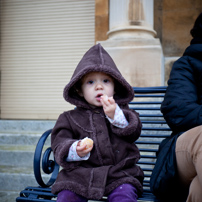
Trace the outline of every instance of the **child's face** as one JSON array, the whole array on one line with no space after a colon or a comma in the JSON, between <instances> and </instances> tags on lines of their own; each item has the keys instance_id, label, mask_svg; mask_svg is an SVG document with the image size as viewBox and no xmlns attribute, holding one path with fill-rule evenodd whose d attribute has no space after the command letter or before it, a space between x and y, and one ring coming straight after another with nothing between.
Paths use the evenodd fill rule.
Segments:
<instances>
[{"instance_id":1,"label":"child's face","mask_svg":"<svg viewBox=\"0 0 202 202\"><path fill-rule=\"evenodd\" d=\"M105 94L109 97L112 97L114 94L114 82L112 78L108 75L104 73L100 72L92 72L88 74L82 79L81 91L80 95L83 96L88 103L94 106L102 106L101 102L100 101L101 96Z\"/></svg>"}]
</instances>

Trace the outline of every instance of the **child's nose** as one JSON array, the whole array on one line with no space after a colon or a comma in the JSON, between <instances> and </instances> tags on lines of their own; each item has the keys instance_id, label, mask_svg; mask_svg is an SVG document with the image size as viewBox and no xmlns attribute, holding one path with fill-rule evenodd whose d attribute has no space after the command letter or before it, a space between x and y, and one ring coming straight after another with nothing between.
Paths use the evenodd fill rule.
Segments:
<instances>
[{"instance_id":1,"label":"child's nose","mask_svg":"<svg viewBox=\"0 0 202 202\"><path fill-rule=\"evenodd\" d=\"M102 90L103 88L103 86L99 83L97 83L96 88L96 90Z\"/></svg>"}]
</instances>

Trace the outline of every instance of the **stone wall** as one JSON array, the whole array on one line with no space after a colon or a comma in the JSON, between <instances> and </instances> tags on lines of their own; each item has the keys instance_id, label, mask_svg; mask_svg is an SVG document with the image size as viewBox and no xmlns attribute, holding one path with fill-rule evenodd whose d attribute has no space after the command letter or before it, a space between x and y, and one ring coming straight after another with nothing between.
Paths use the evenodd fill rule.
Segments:
<instances>
[{"instance_id":1,"label":"stone wall","mask_svg":"<svg viewBox=\"0 0 202 202\"><path fill-rule=\"evenodd\" d=\"M187 46L189 46L190 42L192 38L190 34L190 30L191 30L197 17L202 11L202 1L200 0L154 0L154 29L157 33L157 38L159 38L161 42L164 55L165 67L165 86L167 83L173 63L182 55Z\"/></svg>"},{"instance_id":2,"label":"stone wall","mask_svg":"<svg viewBox=\"0 0 202 202\"><path fill-rule=\"evenodd\" d=\"M109 0L95 0L95 42L100 41L106 40L108 38L107 33L109 30Z\"/></svg>"},{"instance_id":3,"label":"stone wall","mask_svg":"<svg viewBox=\"0 0 202 202\"><path fill-rule=\"evenodd\" d=\"M202 10L202 1L200 0L154 0L154 29L157 33L156 37L160 40L162 46L164 57L165 66L164 67L164 84L166 85L174 61L180 57L183 53L187 46L189 46L191 38L190 31L193 26L195 20L199 14ZM107 40L108 38L107 32L109 31L109 0L95 0L96 5L95 12L95 42Z\"/></svg>"},{"instance_id":4,"label":"stone wall","mask_svg":"<svg viewBox=\"0 0 202 202\"><path fill-rule=\"evenodd\" d=\"M200 0L154 0L154 30L157 31L157 36L161 41L163 49L164 55L166 57L172 57L181 56L186 48L189 44L191 39L190 30L193 26L194 22L197 17L202 11L202 1Z\"/></svg>"}]
</instances>

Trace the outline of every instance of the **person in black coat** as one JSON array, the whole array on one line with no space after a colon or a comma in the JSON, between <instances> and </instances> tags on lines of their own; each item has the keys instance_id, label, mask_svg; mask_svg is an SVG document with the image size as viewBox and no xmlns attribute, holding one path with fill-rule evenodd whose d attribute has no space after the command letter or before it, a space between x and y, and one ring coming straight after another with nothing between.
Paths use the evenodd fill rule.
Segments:
<instances>
[{"instance_id":1,"label":"person in black coat","mask_svg":"<svg viewBox=\"0 0 202 202\"><path fill-rule=\"evenodd\" d=\"M197 18L193 27L190 32L193 38L189 47L187 47L182 57L179 58L174 64L171 71L167 89L164 100L161 107L162 112L166 121L172 130L171 138L167 139L161 143L158 153L158 158L164 158L168 157L167 163L165 166L165 170L160 172L164 172L160 181L163 183L162 179L167 175L168 176L175 176L170 187L166 187L168 194L170 190L170 197L177 190L178 201L194 202L202 202L202 12ZM153 182L157 171L154 169L151 180ZM172 142L172 149L167 149L168 142ZM156 170L160 166L160 163L157 158ZM165 189L161 185L162 191L158 193L161 195ZM166 178L165 182L171 180L171 177ZM178 186L174 191L172 188L178 185ZM151 189L153 190L155 185L152 185ZM172 170L172 165L174 170ZM172 155L172 151L174 151Z\"/></svg>"}]
</instances>

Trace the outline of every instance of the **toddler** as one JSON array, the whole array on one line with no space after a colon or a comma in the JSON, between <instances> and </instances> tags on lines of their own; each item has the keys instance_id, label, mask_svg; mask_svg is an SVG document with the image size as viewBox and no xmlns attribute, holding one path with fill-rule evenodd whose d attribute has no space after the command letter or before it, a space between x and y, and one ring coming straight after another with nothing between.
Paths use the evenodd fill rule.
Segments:
<instances>
[{"instance_id":1,"label":"toddler","mask_svg":"<svg viewBox=\"0 0 202 202\"><path fill-rule=\"evenodd\" d=\"M52 192L58 196L57 202L86 202L90 199L101 199L104 195L108 197L108 202L137 202L137 198L142 192L143 172L140 167L136 165L140 157L139 151L134 141L138 139L140 135L142 125L139 119L138 113L133 110L129 109L128 104L134 97L134 90L122 76L112 59L99 43L87 51L77 66L70 81L66 86L64 90L64 99L77 107L75 109L62 113L59 117L53 129L51 136L51 146L54 153L55 160L63 168L59 173L55 183L52 187ZM90 138L89 144L83 142L86 138Z\"/></svg>"}]
</instances>

